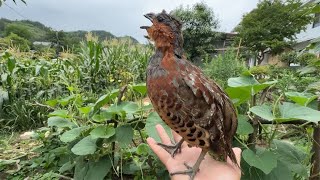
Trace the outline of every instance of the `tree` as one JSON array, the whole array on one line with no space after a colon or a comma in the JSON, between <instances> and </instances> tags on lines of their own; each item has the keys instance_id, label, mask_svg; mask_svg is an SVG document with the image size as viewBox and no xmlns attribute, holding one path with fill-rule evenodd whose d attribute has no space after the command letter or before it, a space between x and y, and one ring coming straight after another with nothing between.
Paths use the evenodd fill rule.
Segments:
<instances>
[{"instance_id":1,"label":"tree","mask_svg":"<svg viewBox=\"0 0 320 180\"><path fill-rule=\"evenodd\" d=\"M11 33L10 35L4 38L0 38L0 47L2 47L7 48L11 46L16 47L20 49L20 51L28 51L30 48L31 42L26 39L17 35L18 34Z\"/></svg>"},{"instance_id":2,"label":"tree","mask_svg":"<svg viewBox=\"0 0 320 180\"><path fill-rule=\"evenodd\" d=\"M30 40L32 36L31 32L24 26L19 24L10 24L6 26L4 31L6 36L8 36L12 33L13 33L28 40Z\"/></svg>"},{"instance_id":3,"label":"tree","mask_svg":"<svg viewBox=\"0 0 320 180\"><path fill-rule=\"evenodd\" d=\"M306 25L310 24L313 20L313 16L312 12L313 6L312 4L304 4L299 0L288 0L284 1L280 0L262 0L254 10L244 16L241 22L235 30L239 33L239 37L242 38L242 44L247 47L251 50L260 55L259 64L262 60L264 55L264 51L269 48L270 48L271 53L276 54L282 52L285 48L290 46L295 39L295 35L306 28Z\"/></svg>"},{"instance_id":4,"label":"tree","mask_svg":"<svg viewBox=\"0 0 320 180\"><path fill-rule=\"evenodd\" d=\"M188 55L191 60L193 60L198 57L204 56L205 54L214 52L214 41L216 41L220 34L214 31L218 26L219 23L214 14L211 8L209 8L206 4L202 3L197 3L191 8L188 6L185 8L182 6L172 11L172 14L179 18L183 23L184 48Z\"/></svg>"}]
</instances>

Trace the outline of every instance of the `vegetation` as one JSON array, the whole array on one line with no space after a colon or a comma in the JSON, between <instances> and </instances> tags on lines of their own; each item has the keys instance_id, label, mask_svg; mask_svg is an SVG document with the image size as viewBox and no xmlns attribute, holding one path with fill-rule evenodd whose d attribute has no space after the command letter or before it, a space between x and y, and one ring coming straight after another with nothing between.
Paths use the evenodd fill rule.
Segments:
<instances>
[{"instance_id":1,"label":"vegetation","mask_svg":"<svg viewBox=\"0 0 320 180\"><path fill-rule=\"evenodd\" d=\"M98 37L93 33L76 32L74 45L78 47L75 52L58 45L70 47L68 33L50 31L39 23L32 22L34 29L28 29L24 23L31 23L26 21L14 22L2 19L0 23L0 29L4 37L0 39L0 159L0 179L150 179L169 179L169 174L146 143L146 139L149 135L159 141L155 128L155 124L161 124L169 130L155 112L146 94L145 71L148 60L154 51L151 47L135 43L129 39L117 39L105 38L111 34L100 32ZM297 62L302 66L295 68L282 68L269 65L249 68L242 64L246 61L231 49L213 58L208 53L202 54L206 61L201 67L207 75L216 80L229 95L237 110L238 116L238 127L233 146L242 148L241 168L243 172L242 180L261 179L318 179L320 170L315 164L319 162L320 140L319 128L320 106L320 59L308 53L298 54L290 52L281 55L281 61L288 63ZM49 39L55 49L48 47L38 52L29 51L29 42L40 37ZM31 35L27 36L19 35L24 29L14 29L15 35L7 26L12 23L22 23ZM33 32L41 30L45 33L37 37ZM305 51L317 47L309 46ZM83 35L84 40L77 44L80 40ZM197 8L206 7L200 4ZM271 4L278 2L273 0ZM265 21L262 17L261 22Z\"/></svg>"},{"instance_id":2,"label":"vegetation","mask_svg":"<svg viewBox=\"0 0 320 180\"><path fill-rule=\"evenodd\" d=\"M218 21L213 12L211 8L209 8L206 4L202 3L196 3L192 8L188 7L183 7L181 6L173 11L172 14L179 18L184 24L183 26L184 48L188 55L190 59L194 61L196 57L197 58L202 58L207 55L214 52L214 45L216 41L220 39L220 33L216 32L218 25Z\"/></svg>"},{"instance_id":3,"label":"vegetation","mask_svg":"<svg viewBox=\"0 0 320 180\"><path fill-rule=\"evenodd\" d=\"M72 32L56 31L40 23L27 20L12 21L7 19L2 18L0 21L0 37L6 38L12 33L13 33L23 38L28 41L29 49L40 50L43 48L33 44L34 41L43 42L51 42L51 47L55 49L56 53L63 52L61 51L67 50L76 51L76 52L80 51L80 42L84 40L85 36L88 32L86 31L74 31ZM100 41L104 41L106 39L130 40L134 43L138 43L138 41L130 36L124 37L117 37L110 33L105 31L90 31L96 36L97 36ZM25 48L20 50L24 52ZM0 49L2 46L0 43Z\"/></svg>"},{"instance_id":4,"label":"vegetation","mask_svg":"<svg viewBox=\"0 0 320 180\"><path fill-rule=\"evenodd\" d=\"M305 29L306 25L310 24L313 20L313 10L315 9L313 4L308 4L304 5L300 0L287 1L275 0L264 0L259 3L257 7L249 13L245 15L236 30L239 34L239 36L242 40L242 44L261 56L260 61L263 59L264 51L270 48L271 53L276 54L280 53L286 48L290 47L290 46L295 39L295 35L301 31Z\"/></svg>"}]
</instances>

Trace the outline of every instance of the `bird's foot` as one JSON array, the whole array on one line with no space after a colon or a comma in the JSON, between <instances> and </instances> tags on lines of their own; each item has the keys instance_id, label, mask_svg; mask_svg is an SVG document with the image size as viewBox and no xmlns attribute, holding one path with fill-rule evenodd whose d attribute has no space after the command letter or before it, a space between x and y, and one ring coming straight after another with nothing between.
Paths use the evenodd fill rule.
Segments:
<instances>
[{"instance_id":1,"label":"bird's foot","mask_svg":"<svg viewBox=\"0 0 320 180\"><path fill-rule=\"evenodd\" d=\"M193 180L196 174L199 170L199 167L194 167L196 166L192 167L190 166L186 163L183 164L186 166L187 170L174 172L169 174L172 176L175 175L180 175L178 174L183 175L188 175L190 178L190 180Z\"/></svg>"},{"instance_id":2,"label":"bird's foot","mask_svg":"<svg viewBox=\"0 0 320 180\"><path fill-rule=\"evenodd\" d=\"M173 158L176 154L181 152L181 148L183 141L183 139L181 140L177 143L172 142L172 144L175 144L173 145L168 145L160 143L158 143L158 145L165 149L168 153L170 153Z\"/></svg>"}]
</instances>

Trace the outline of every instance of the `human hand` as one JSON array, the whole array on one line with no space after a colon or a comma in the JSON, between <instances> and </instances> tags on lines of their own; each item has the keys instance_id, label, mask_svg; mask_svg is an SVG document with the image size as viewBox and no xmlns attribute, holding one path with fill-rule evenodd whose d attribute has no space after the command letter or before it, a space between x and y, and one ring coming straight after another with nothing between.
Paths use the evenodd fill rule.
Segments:
<instances>
[{"instance_id":1,"label":"human hand","mask_svg":"<svg viewBox=\"0 0 320 180\"><path fill-rule=\"evenodd\" d=\"M193 166L198 158L201 152L201 148L193 147L189 148L186 142L183 143L181 147L181 153L177 153L174 158L164 149L160 146L157 143L153 138L149 137L146 141L154 152L159 158L166 167L169 173L186 170L184 163L187 163L189 166ZM231 160L228 157L227 162L222 162L214 160L209 154L206 154L205 159L201 162L199 170L195 177L195 180L239 180L241 177L241 171L237 165L233 164ZM164 129L161 125L157 125L156 128L162 143L168 145L172 145L170 138ZM241 154L241 148L233 148L238 164L240 164ZM180 180L189 179L189 175L182 175L178 174L171 177L172 180ZM175 142L179 142L181 138L178 134L172 131Z\"/></svg>"}]
</instances>

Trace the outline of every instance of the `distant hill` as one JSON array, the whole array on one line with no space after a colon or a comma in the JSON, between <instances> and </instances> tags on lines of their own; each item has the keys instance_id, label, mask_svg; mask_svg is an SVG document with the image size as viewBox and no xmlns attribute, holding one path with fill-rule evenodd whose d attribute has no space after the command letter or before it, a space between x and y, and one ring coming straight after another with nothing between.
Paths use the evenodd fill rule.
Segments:
<instances>
[{"instance_id":1,"label":"distant hill","mask_svg":"<svg viewBox=\"0 0 320 180\"><path fill-rule=\"evenodd\" d=\"M28 20L9 20L1 17L0 22L0 37L4 37L8 35L8 31L13 32L18 35L27 39L31 42L40 41L47 42L45 41L50 41L48 34L52 33L53 29L49 27L47 27L41 23ZM111 33L103 30L95 30L90 32L94 33L93 34L99 38L99 40L105 40L106 38L111 39L122 39L127 38L131 39L133 43L139 43L137 40L130 36L121 37L117 37ZM68 40L69 41L73 43L78 43L85 38L85 35L89 32L80 30L78 31L64 31L65 36Z\"/></svg>"}]
</instances>

